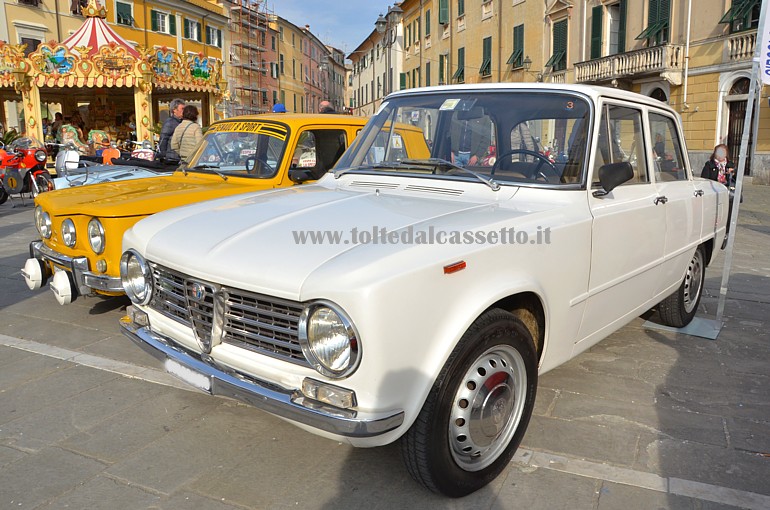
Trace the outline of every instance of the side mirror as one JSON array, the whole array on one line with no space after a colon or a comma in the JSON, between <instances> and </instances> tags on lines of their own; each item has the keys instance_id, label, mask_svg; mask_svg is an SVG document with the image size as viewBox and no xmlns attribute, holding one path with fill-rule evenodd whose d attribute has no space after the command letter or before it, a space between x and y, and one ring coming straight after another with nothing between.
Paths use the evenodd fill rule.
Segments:
<instances>
[{"instance_id":1,"label":"side mirror","mask_svg":"<svg viewBox=\"0 0 770 510\"><path fill-rule=\"evenodd\" d=\"M601 166L598 171L600 184L603 190L596 190L593 194L596 198L605 196L618 186L632 179L634 175L633 168L629 162L619 162L617 163L612 163Z\"/></svg>"},{"instance_id":2,"label":"side mirror","mask_svg":"<svg viewBox=\"0 0 770 510\"><path fill-rule=\"evenodd\" d=\"M310 170L303 168L290 168L288 175L291 181L298 184L311 180L315 179Z\"/></svg>"}]
</instances>

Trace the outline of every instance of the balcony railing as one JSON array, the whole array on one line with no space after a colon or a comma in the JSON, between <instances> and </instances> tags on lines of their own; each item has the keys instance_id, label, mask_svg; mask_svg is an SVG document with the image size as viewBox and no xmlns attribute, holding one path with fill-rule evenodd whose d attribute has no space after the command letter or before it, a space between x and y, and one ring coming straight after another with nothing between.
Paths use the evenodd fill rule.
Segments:
<instances>
[{"instance_id":1,"label":"balcony railing","mask_svg":"<svg viewBox=\"0 0 770 510\"><path fill-rule=\"evenodd\" d=\"M757 32L743 32L731 36L725 40L726 48L726 61L729 62L743 61L752 59L754 55L756 47L756 40Z\"/></svg>"},{"instance_id":2,"label":"balcony railing","mask_svg":"<svg viewBox=\"0 0 770 510\"><path fill-rule=\"evenodd\" d=\"M647 76L656 74L663 76L674 84L679 84L684 63L684 49L682 45L665 45L622 53L575 64L576 82L581 83L591 83L609 81L614 79Z\"/></svg>"},{"instance_id":3,"label":"balcony railing","mask_svg":"<svg viewBox=\"0 0 770 510\"><path fill-rule=\"evenodd\" d=\"M562 84L566 83L566 71L559 71L551 73L547 78L546 81L550 83Z\"/></svg>"}]
</instances>

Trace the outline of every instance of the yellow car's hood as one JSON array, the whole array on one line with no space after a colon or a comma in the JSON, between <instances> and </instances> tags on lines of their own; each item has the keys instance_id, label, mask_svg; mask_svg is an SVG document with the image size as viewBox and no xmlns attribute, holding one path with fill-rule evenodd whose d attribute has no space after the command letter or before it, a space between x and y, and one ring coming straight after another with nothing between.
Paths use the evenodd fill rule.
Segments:
<instances>
[{"instance_id":1,"label":"yellow car's hood","mask_svg":"<svg viewBox=\"0 0 770 510\"><path fill-rule=\"evenodd\" d=\"M144 216L175 207L220 197L272 188L276 183L274 179L262 179L235 177L229 176L226 180L216 174L194 173L190 172L186 175L179 171L169 176L158 177L100 184L43 193L36 198L36 203L53 216L63 216L79 214L101 217L113 217Z\"/></svg>"}]
</instances>

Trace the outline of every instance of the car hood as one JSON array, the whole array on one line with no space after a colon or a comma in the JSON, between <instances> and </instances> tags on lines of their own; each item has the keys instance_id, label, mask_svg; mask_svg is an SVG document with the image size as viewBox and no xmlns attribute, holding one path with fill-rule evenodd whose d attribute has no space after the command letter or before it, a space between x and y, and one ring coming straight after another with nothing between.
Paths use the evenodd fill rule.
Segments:
<instances>
[{"instance_id":1,"label":"car hood","mask_svg":"<svg viewBox=\"0 0 770 510\"><path fill-rule=\"evenodd\" d=\"M38 195L36 202L54 216L64 216L80 214L98 217L122 217L150 215L171 208L205 200L273 187L274 181L264 181L247 178L230 177L226 180L216 174L190 173L176 172L172 175L97 184L82 187L56 190Z\"/></svg>"},{"instance_id":2,"label":"car hood","mask_svg":"<svg viewBox=\"0 0 770 510\"><path fill-rule=\"evenodd\" d=\"M201 279L262 293L299 300L303 283L311 273L341 257L351 261L351 268L376 262L377 255L372 253L373 244L355 244L351 238L354 228L359 232L385 229L389 232L415 230L470 230L487 226L527 214L526 210L501 206L501 201L452 199L343 189L316 185L307 185L212 201L167 211L140 221L124 236L124 249L134 248L154 262ZM415 243L399 246L382 246L383 250L411 249ZM330 235L340 235L340 242L329 242ZM515 189L507 188L508 199L516 193ZM327 237L319 243L318 235Z\"/></svg>"}]
</instances>

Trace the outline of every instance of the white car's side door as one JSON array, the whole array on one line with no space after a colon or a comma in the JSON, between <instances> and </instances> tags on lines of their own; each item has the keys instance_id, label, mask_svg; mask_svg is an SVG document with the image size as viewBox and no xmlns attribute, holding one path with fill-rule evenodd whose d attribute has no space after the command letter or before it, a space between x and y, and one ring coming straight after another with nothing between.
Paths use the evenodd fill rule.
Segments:
<instances>
[{"instance_id":1,"label":"white car's side door","mask_svg":"<svg viewBox=\"0 0 770 510\"><path fill-rule=\"evenodd\" d=\"M657 190L649 175L641 109L611 104L604 104L592 172L595 190L597 190L599 168L603 165L626 161L633 167L634 177L603 196L590 190L588 197L590 209L593 216L591 264L587 302L578 340L591 344L598 338L625 324L629 315L651 299L660 277L660 265L664 255L665 225L665 208L659 203Z\"/></svg>"},{"instance_id":2,"label":"white car's side door","mask_svg":"<svg viewBox=\"0 0 770 510\"><path fill-rule=\"evenodd\" d=\"M695 248L699 244L701 231L703 192L699 193L690 177L677 124L672 117L657 112L649 111L650 132L655 141L652 154L655 179L659 197L666 202L663 204L666 220L666 234L664 248L664 261L656 293L663 297L669 294L672 288L679 285Z\"/></svg>"}]
</instances>

